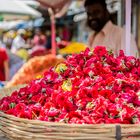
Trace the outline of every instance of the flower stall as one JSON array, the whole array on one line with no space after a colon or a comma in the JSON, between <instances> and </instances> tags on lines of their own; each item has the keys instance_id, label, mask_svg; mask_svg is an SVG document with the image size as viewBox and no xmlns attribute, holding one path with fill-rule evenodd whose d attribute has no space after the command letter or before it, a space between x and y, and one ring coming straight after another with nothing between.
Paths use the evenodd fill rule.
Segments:
<instances>
[{"instance_id":1,"label":"flower stall","mask_svg":"<svg viewBox=\"0 0 140 140\"><path fill-rule=\"evenodd\" d=\"M70 56L63 62L54 67L50 68L42 77L32 81L26 86L18 90L11 93L10 96L5 97L0 100L0 120L3 132L12 139L16 139L16 138L24 140L33 139L57 139L68 140L72 139L76 140L81 139L85 140L94 139L117 139L134 139L140 139L140 87L140 60L131 56L125 56L123 51L120 51L119 57L115 57L111 51L107 51L105 47L98 46L92 51L88 48L79 54L77 54Z\"/></svg>"}]
</instances>

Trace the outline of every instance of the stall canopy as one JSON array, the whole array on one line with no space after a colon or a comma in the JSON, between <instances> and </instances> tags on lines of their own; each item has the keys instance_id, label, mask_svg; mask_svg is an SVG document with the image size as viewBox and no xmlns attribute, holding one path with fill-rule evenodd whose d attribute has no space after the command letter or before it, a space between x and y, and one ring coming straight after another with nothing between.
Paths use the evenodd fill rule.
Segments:
<instances>
[{"instance_id":1,"label":"stall canopy","mask_svg":"<svg viewBox=\"0 0 140 140\"><path fill-rule=\"evenodd\" d=\"M38 8L40 5L40 3L35 0L23 0L20 2L24 2L27 6L28 5L34 8Z\"/></svg>"},{"instance_id":2,"label":"stall canopy","mask_svg":"<svg viewBox=\"0 0 140 140\"><path fill-rule=\"evenodd\" d=\"M24 21L20 20L17 20L15 21L6 21L0 22L0 30L9 30L16 27L16 26Z\"/></svg>"},{"instance_id":3,"label":"stall canopy","mask_svg":"<svg viewBox=\"0 0 140 140\"><path fill-rule=\"evenodd\" d=\"M32 19L36 18L41 17L41 13L40 13L34 9L24 3L24 2L16 0L0 0L0 16L1 16L3 20L12 20L21 19L26 20L24 19L29 19L33 18Z\"/></svg>"}]
</instances>

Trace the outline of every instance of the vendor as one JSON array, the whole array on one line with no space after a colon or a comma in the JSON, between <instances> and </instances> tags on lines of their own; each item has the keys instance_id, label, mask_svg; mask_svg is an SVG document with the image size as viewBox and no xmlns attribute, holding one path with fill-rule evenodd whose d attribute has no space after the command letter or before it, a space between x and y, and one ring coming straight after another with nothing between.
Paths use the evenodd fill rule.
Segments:
<instances>
[{"instance_id":1,"label":"vendor","mask_svg":"<svg viewBox=\"0 0 140 140\"><path fill-rule=\"evenodd\" d=\"M105 0L85 0L85 1L84 5L87 13L87 23L89 27L93 30L92 34L89 37L89 46L93 48L96 46L105 46L112 50L116 55L119 53L119 50L124 50L125 52L125 31L124 29L113 24L110 19L110 15L107 9L107 6ZM132 56L138 57L138 55L139 55L137 46L133 36L131 36L131 48L130 52Z\"/></svg>"}]
</instances>

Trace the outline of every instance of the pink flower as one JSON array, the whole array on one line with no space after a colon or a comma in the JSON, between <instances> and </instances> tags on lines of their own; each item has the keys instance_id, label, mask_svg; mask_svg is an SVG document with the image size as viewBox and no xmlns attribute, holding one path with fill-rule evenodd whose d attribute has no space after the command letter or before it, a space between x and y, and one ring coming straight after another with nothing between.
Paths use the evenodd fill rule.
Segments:
<instances>
[{"instance_id":1,"label":"pink flower","mask_svg":"<svg viewBox=\"0 0 140 140\"><path fill-rule=\"evenodd\" d=\"M93 51L97 56L102 57L106 55L107 53L107 51L105 47L101 46L97 46L93 49L95 50Z\"/></svg>"},{"instance_id":2,"label":"pink flower","mask_svg":"<svg viewBox=\"0 0 140 140\"><path fill-rule=\"evenodd\" d=\"M124 52L121 49L119 56L115 57L111 51L107 51L105 47L98 46L92 51L88 48L84 51L79 54L75 54L71 56L67 57L65 62L49 69L42 78L31 81L30 84L23 88L18 91L14 91L11 95L4 98L0 100L0 111L12 115L23 118L32 119L51 122L58 122L82 124L97 124L106 123L108 124L113 123L128 124L133 123L140 124L140 59L130 56L125 56Z\"/></svg>"}]
</instances>

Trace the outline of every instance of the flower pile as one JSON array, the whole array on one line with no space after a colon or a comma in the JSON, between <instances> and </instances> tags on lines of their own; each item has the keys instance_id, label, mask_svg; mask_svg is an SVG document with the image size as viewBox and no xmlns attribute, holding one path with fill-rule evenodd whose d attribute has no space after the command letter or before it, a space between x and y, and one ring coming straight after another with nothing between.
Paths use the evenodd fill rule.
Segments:
<instances>
[{"instance_id":1,"label":"flower pile","mask_svg":"<svg viewBox=\"0 0 140 140\"><path fill-rule=\"evenodd\" d=\"M87 47L85 44L78 42L73 42L71 43L67 45L65 45L67 46L63 48L58 50L59 54L65 55L66 54L75 54L73 53L78 54L82 51L85 51Z\"/></svg>"},{"instance_id":2,"label":"flower pile","mask_svg":"<svg viewBox=\"0 0 140 140\"><path fill-rule=\"evenodd\" d=\"M140 59L130 56L125 56L121 50L119 56L115 57L111 51L107 51L105 47L98 46L92 52L87 48L86 50L77 55L76 54L68 57L66 61L57 65L57 66L52 68L47 72L46 72L42 78L34 80L26 87L22 88L18 91L14 91L11 96L2 98L0 101L0 110L5 113L13 115L21 118L34 119L51 122L60 122L69 123L84 124L117 123L125 124L140 123Z\"/></svg>"}]
</instances>

